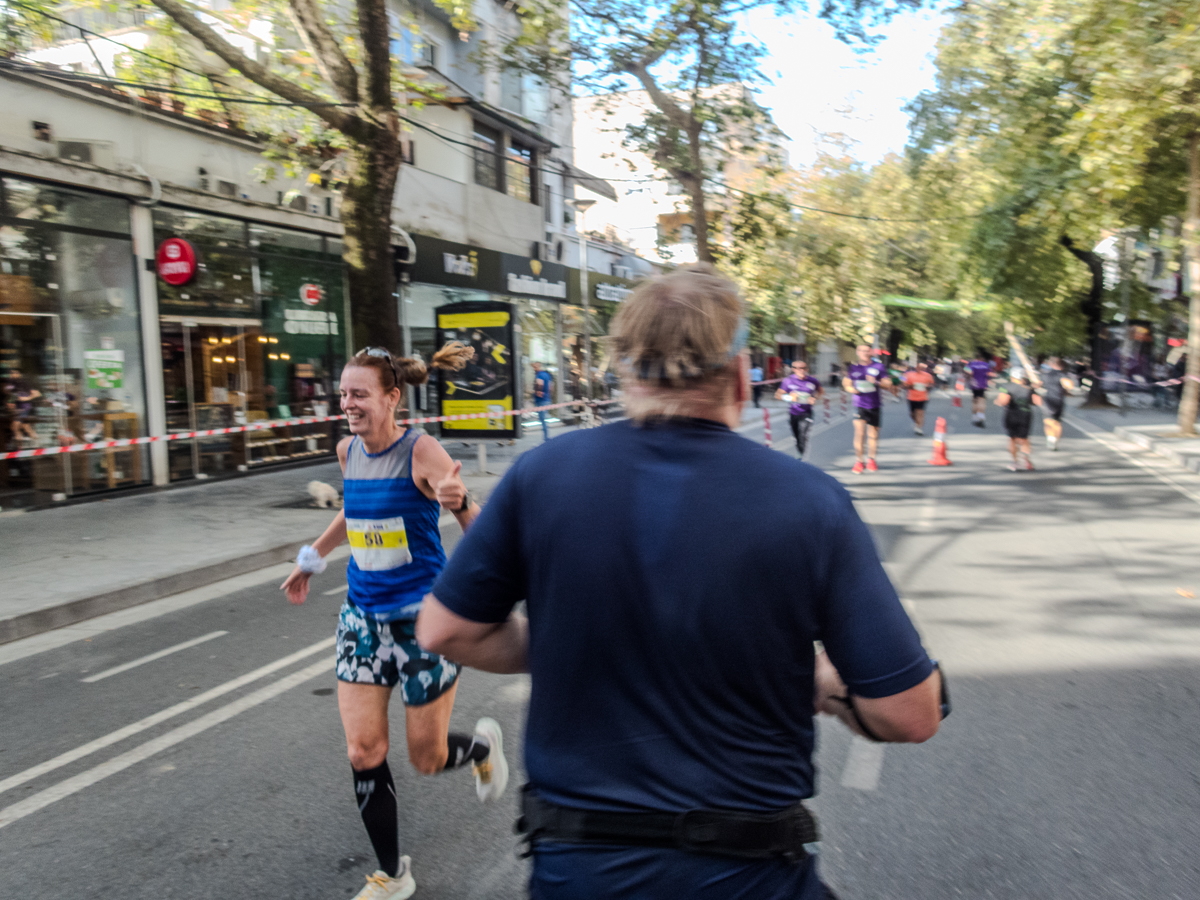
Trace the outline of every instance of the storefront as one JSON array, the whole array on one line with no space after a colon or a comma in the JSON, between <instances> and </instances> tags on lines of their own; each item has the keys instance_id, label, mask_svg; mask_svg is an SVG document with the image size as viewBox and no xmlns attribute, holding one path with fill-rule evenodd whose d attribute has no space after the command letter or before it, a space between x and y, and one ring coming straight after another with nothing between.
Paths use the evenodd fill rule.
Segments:
<instances>
[{"instance_id":1,"label":"storefront","mask_svg":"<svg viewBox=\"0 0 1200 900\"><path fill-rule=\"evenodd\" d=\"M340 241L326 236L188 210L159 207L153 211L154 241L159 250L158 300L168 432L177 433L307 416L325 416L336 410L337 377L346 359L346 309ZM263 465L331 454L339 433L337 423L315 423L170 443L170 480L243 472ZM191 276L182 263L178 278L173 275L166 253L185 260L195 257Z\"/></svg>"},{"instance_id":2,"label":"storefront","mask_svg":"<svg viewBox=\"0 0 1200 900\"><path fill-rule=\"evenodd\" d=\"M148 434L140 318L128 203L125 199L7 177L0 178L0 429L5 450L24 450ZM99 490L146 484L152 475L144 446L0 461L0 507L21 506Z\"/></svg>"},{"instance_id":3,"label":"storefront","mask_svg":"<svg viewBox=\"0 0 1200 900\"><path fill-rule=\"evenodd\" d=\"M133 206L129 198L0 175L0 433L5 450L26 450L109 439L142 437L337 414L337 377L348 355L349 312L339 238L254 220L261 210L247 207L245 218L163 203L148 209ZM416 260L401 267L401 321L410 351L428 359L435 350L434 310L449 303L501 300L514 308L517 404L531 407L534 361L552 374L556 401L584 397L584 332L591 331L593 396L607 396L614 378L605 338L612 315L632 283L590 272L587 329L577 271L558 264L414 235ZM143 445L3 461L0 465L0 508L40 504L96 491L226 475L332 454L343 425L336 423L281 424L237 434L173 440L150 451ZM432 412L438 404L433 384L414 392L415 409Z\"/></svg>"},{"instance_id":4,"label":"storefront","mask_svg":"<svg viewBox=\"0 0 1200 900\"><path fill-rule=\"evenodd\" d=\"M417 251L415 263L404 270L409 282L402 284L402 323L409 330L412 351L427 359L434 351L434 309L448 303L490 300L510 302L515 307L519 389L522 407L532 406L533 362L539 362L553 377L556 402L583 397L585 315L580 295L579 272L559 264L467 246L414 234ZM631 291L634 281L589 272L589 317L595 397L608 396L616 379L606 339L610 322L619 302ZM431 412L437 407L433 389L415 392L414 401L422 412Z\"/></svg>"}]
</instances>

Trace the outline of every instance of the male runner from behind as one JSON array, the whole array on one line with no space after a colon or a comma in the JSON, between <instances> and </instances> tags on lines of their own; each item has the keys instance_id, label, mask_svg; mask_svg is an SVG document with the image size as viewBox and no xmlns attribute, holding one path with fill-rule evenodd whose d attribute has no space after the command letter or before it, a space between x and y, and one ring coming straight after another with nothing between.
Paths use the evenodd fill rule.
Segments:
<instances>
[{"instance_id":1,"label":"male runner from behind","mask_svg":"<svg viewBox=\"0 0 1200 900\"><path fill-rule=\"evenodd\" d=\"M989 386L992 370L992 366L986 351L979 349L976 359L966 364L965 371L970 380L970 387L972 391L972 424L980 428L986 428L986 392Z\"/></svg>"},{"instance_id":2,"label":"male runner from behind","mask_svg":"<svg viewBox=\"0 0 1200 900\"><path fill-rule=\"evenodd\" d=\"M1065 398L1074 391L1074 383L1065 370L1059 357L1055 356L1048 360L1048 370L1046 374L1043 405L1044 409L1043 424L1047 445L1051 451L1058 451L1058 442L1062 435L1062 418L1065 408Z\"/></svg>"},{"instance_id":3,"label":"male runner from behind","mask_svg":"<svg viewBox=\"0 0 1200 900\"><path fill-rule=\"evenodd\" d=\"M918 435L924 435L923 428L929 387L935 383L934 377L928 370L926 362L918 362L916 367L905 374L904 383L908 387L907 398L911 417L914 423L914 433Z\"/></svg>"},{"instance_id":4,"label":"male runner from behind","mask_svg":"<svg viewBox=\"0 0 1200 900\"><path fill-rule=\"evenodd\" d=\"M344 506L320 538L300 550L296 567L281 587L294 605L306 601L311 575L325 570L325 556L347 539L352 553L346 572L349 592L340 612L336 638L338 698L359 810L380 865L355 900L404 900L416 890L409 857L399 855L396 792L387 760L389 745L389 699L398 686L405 708L404 724L410 762L422 774L432 774L470 764L474 770L478 798L490 802L502 795L508 778L500 727L492 718L479 719L473 735L449 732L459 673L456 662L421 649L414 636L415 620L423 598L446 562L438 524L442 507L452 512L465 532L479 514L458 474L462 464L454 462L436 440L419 429L398 426L395 417L405 384L425 384L427 368L419 359L397 358L382 348L367 348L350 359L340 375L341 403L351 434L336 446L344 478ZM458 370L475 351L454 341L433 355L431 366Z\"/></svg>"},{"instance_id":5,"label":"male runner from behind","mask_svg":"<svg viewBox=\"0 0 1200 900\"><path fill-rule=\"evenodd\" d=\"M888 580L869 535L843 487L820 470L746 440L734 431L750 392L745 344L748 329L737 287L709 266L691 266L643 283L624 301L611 330L613 353L622 363L630 420L564 436L518 457L426 599L417 627L422 645L472 666L497 672L529 671L533 679L524 754L530 783L523 797L523 828L532 846L532 900L820 900L829 896L805 844L816 838L814 822L801 801L813 794L814 710L830 712L857 728L855 714L881 740L920 742L936 733L941 715L940 678ZM512 610L524 599L528 619Z\"/></svg>"},{"instance_id":6,"label":"male runner from behind","mask_svg":"<svg viewBox=\"0 0 1200 900\"><path fill-rule=\"evenodd\" d=\"M813 424L814 404L818 402L823 394L823 388L819 380L809 374L808 364L802 360L796 360L791 363L791 373L783 379L775 394L775 399L786 399L790 401L789 416L790 426L802 459L807 445L808 434Z\"/></svg>"},{"instance_id":7,"label":"male runner from behind","mask_svg":"<svg viewBox=\"0 0 1200 900\"><path fill-rule=\"evenodd\" d=\"M898 391L887 376L885 367L871 358L872 348L864 343L856 347L857 363L848 364L843 382L844 389L853 395L856 412L853 443L856 461L852 469L853 474L877 471L876 457L881 419L882 398L880 389L885 388L894 394ZM864 461L864 435L867 443L865 466Z\"/></svg>"}]
</instances>

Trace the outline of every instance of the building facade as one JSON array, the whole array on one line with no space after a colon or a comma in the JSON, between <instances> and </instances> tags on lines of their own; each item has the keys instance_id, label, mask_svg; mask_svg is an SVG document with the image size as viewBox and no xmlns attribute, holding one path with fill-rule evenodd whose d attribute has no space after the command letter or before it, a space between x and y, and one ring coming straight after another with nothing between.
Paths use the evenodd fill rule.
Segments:
<instances>
[{"instance_id":1,"label":"building facade","mask_svg":"<svg viewBox=\"0 0 1200 900\"><path fill-rule=\"evenodd\" d=\"M268 422L262 430L0 462L0 507L33 505L92 492L251 472L269 465L329 455L339 435L339 423L284 425L291 417L337 415L337 376L349 353L352 314L344 282L337 192L321 186L337 179L262 175L262 144L232 123L193 119L160 99L87 82L86 73L63 62L73 74L0 68L0 350L0 446L13 451L110 438L160 436ZM591 330L596 378L607 363L602 340L615 301L649 265L619 265L624 253L590 252L589 311L584 315L570 206L574 180L586 177L570 163L570 105L554 104L538 84L470 74L466 47L436 7L420 8L413 43L396 48L449 86L447 102L410 115L410 143L394 201L403 351L433 353L432 309L447 302L495 298L512 304L517 315L522 371L536 359L552 371L560 397L582 395L584 334ZM411 398L422 412L436 407L435 391L422 389ZM506 27L498 5L488 28Z\"/></svg>"}]
</instances>

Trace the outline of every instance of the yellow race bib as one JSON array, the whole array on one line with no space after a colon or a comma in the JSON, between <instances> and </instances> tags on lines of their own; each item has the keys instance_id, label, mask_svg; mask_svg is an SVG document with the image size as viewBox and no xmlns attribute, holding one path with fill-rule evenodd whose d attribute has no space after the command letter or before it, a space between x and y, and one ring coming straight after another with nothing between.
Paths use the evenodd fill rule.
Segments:
<instances>
[{"instance_id":1,"label":"yellow race bib","mask_svg":"<svg viewBox=\"0 0 1200 900\"><path fill-rule=\"evenodd\" d=\"M412 558L408 545L403 517L395 517L379 520L357 519L346 519L347 535L353 558L361 571L377 571L393 569L411 562Z\"/></svg>"}]
</instances>

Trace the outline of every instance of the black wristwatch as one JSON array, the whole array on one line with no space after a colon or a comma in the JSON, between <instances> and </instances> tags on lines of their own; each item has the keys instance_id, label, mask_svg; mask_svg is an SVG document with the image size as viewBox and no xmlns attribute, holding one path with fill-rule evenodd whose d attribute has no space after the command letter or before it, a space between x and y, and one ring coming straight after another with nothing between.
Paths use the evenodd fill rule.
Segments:
<instances>
[{"instance_id":1,"label":"black wristwatch","mask_svg":"<svg viewBox=\"0 0 1200 900\"><path fill-rule=\"evenodd\" d=\"M455 512L460 514L468 511L472 501L468 491L464 496L462 504Z\"/></svg>"}]
</instances>

